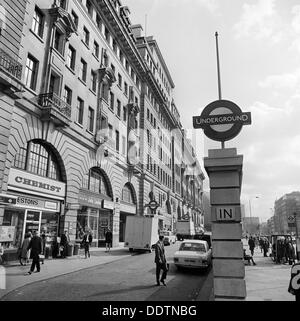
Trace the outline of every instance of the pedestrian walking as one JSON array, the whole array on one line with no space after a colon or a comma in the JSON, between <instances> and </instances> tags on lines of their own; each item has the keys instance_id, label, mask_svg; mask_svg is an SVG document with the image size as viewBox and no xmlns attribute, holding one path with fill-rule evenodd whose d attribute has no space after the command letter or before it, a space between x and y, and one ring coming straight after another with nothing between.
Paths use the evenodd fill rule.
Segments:
<instances>
[{"instance_id":1,"label":"pedestrian walking","mask_svg":"<svg viewBox=\"0 0 300 321\"><path fill-rule=\"evenodd\" d=\"M291 265L295 263L295 257L296 257L294 248L291 241L289 239L287 242L287 246L286 251L289 264Z\"/></svg>"},{"instance_id":2,"label":"pedestrian walking","mask_svg":"<svg viewBox=\"0 0 300 321\"><path fill-rule=\"evenodd\" d=\"M33 236L29 243L27 250L29 250L31 249L30 257L32 258L32 262L30 270L30 271L26 273L29 275L33 273L36 266L36 272L40 272L40 259L39 255L41 254L42 250L42 240L37 231L33 231Z\"/></svg>"},{"instance_id":3,"label":"pedestrian walking","mask_svg":"<svg viewBox=\"0 0 300 321\"><path fill-rule=\"evenodd\" d=\"M156 273L156 285L158 286L160 285L160 281L166 287L165 280L167 276L167 264L165 254L164 243L163 245L164 236L162 235L160 235L158 240L155 246L155 253ZM160 273L161 269L163 272L161 278L160 277Z\"/></svg>"},{"instance_id":4,"label":"pedestrian walking","mask_svg":"<svg viewBox=\"0 0 300 321\"><path fill-rule=\"evenodd\" d=\"M264 257L267 257L267 254L269 250L269 241L266 239L264 239L263 243L262 247L263 246Z\"/></svg>"},{"instance_id":5,"label":"pedestrian walking","mask_svg":"<svg viewBox=\"0 0 300 321\"><path fill-rule=\"evenodd\" d=\"M250 251L252 256L254 255L255 243L255 242L252 236L250 236L248 243Z\"/></svg>"},{"instance_id":6,"label":"pedestrian walking","mask_svg":"<svg viewBox=\"0 0 300 321\"><path fill-rule=\"evenodd\" d=\"M67 254L67 248L70 241L70 239L67 231L65 230L63 234L61 236L61 240L60 245L62 248L61 254L62 258L65 258Z\"/></svg>"},{"instance_id":7,"label":"pedestrian walking","mask_svg":"<svg viewBox=\"0 0 300 321\"><path fill-rule=\"evenodd\" d=\"M27 234L26 232L25 238L20 249L19 257L19 261L22 266L24 265L28 265L26 264L29 263L30 254L30 250L28 250L28 247L30 242L32 238L32 234L33 233L29 232Z\"/></svg>"},{"instance_id":8,"label":"pedestrian walking","mask_svg":"<svg viewBox=\"0 0 300 321\"><path fill-rule=\"evenodd\" d=\"M108 228L105 234L106 251L107 252L109 252L112 245L112 233L109 228Z\"/></svg>"},{"instance_id":9,"label":"pedestrian walking","mask_svg":"<svg viewBox=\"0 0 300 321\"><path fill-rule=\"evenodd\" d=\"M90 257L90 254L89 249L90 245L92 242L92 236L90 232L88 231L87 230L84 236L83 235L82 245L85 251L85 258Z\"/></svg>"},{"instance_id":10,"label":"pedestrian walking","mask_svg":"<svg viewBox=\"0 0 300 321\"><path fill-rule=\"evenodd\" d=\"M256 264L253 259L253 257L247 254L246 253L246 249L243 249L244 253L243 257L244 255L244 260L248 261L249 266L250 264L251 261L253 265L257 265Z\"/></svg>"},{"instance_id":11,"label":"pedestrian walking","mask_svg":"<svg viewBox=\"0 0 300 321\"><path fill-rule=\"evenodd\" d=\"M261 251L262 254L264 246L264 242L263 238L260 238L259 240L259 244Z\"/></svg>"}]
</instances>

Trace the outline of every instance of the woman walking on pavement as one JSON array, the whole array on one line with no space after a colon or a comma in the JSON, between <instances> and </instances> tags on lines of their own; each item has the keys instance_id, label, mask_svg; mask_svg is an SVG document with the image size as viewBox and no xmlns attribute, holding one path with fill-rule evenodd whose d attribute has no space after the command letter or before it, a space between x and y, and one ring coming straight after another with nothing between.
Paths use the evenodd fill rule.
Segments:
<instances>
[{"instance_id":1,"label":"woman walking on pavement","mask_svg":"<svg viewBox=\"0 0 300 321\"><path fill-rule=\"evenodd\" d=\"M30 250L27 250L28 247L31 240L32 236L31 232L28 232L25 236L25 238L22 245L20 249L19 261L22 266L27 264L28 262L29 264Z\"/></svg>"}]
</instances>

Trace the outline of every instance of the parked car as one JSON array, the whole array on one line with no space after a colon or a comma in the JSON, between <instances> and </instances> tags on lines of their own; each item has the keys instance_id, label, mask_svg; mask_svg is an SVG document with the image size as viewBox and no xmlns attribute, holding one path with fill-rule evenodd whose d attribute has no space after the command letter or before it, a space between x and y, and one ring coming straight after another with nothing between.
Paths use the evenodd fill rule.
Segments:
<instances>
[{"instance_id":1,"label":"parked car","mask_svg":"<svg viewBox=\"0 0 300 321\"><path fill-rule=\"evenodd\" d=\"M184 240L181 244L178 251L175 252L174 257L174 263L179 270L181 267L194 268L209 268L212 263L212 253L207 241L203 240Z\"/></svg>"},{"instance_id":2,"label":"parked car","mask_svg":"<svg viewBox=\"0 0 300 321\"><path fill-rule=\"evenodd\" d=\"M176 240L176 236L170 231L165 231L163 232L164 238L164 245L166 245L175 244Z\"/></svg>"}]
</instances>

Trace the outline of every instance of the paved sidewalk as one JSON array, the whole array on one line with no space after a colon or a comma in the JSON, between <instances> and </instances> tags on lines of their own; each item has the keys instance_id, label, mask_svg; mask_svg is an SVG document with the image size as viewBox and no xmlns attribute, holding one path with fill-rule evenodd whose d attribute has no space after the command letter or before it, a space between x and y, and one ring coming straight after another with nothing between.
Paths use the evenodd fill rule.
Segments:
<instances>
[{"instance_id":1,"label":"paved sidewalk","mask_svg":"<svg viewBox=\"0 0 300 321\"><path fill-rule=\"evenodd\" d=\"M255 248L254 255L253 257L256 264L256 266L245 264L245 273L246 291L247 295L245 301L295 301L295 296L288 292L288 288L290 280L292 265L286 264L278 264L274 263L271 257L264 257L259 248ZM244 238L242 241L247 254L250 254L249 247L247 242ZM212 291L209 301L214 301L213 290ZM268 254L270 254L270 250Z\"/></svg>"},{"instance_id":2,"label":"paved sidewalk","mask_svg":"<svg viewBox=\"0 0 300 321\"><path fill-rule=\"evenodd\" d=\"M245 265L245 277L247 294L246 301L295 301L295 296L288 292L288 288L290 280L292 265L286 264L278 264L274 263L271 257L264 257L259 248L256 248L253 256L256 266L250 265ZM249 246L243 246L248 250Z\"/></svg>"},{"instance_id":3,"label":"paved sidewalk","mask_svg":"<svg viewBox=\"0 0 300 321\"><path fill-rule=\"evenodd\" d=\"M28 284L44 280L44 283L48 279L77 271L91 267L116 261L129 256L132 255L128 250L128 248L120 247L112 248L110 252L105 252L105 248L90 248L91 257L86 260L82 249L78 255L68 257L64 259L47 259L44 264L41 264L41 271L38 273L34 273L30 275L26 275L24 274L30 270L30 264L26 266L22 266L17 262L11 262L7 265L5 265L6 283L6 288L2 290L2 285L0 282L0 301L3 296L12 291L18 291L18 288Z\"/></svg>"}]
</instances>

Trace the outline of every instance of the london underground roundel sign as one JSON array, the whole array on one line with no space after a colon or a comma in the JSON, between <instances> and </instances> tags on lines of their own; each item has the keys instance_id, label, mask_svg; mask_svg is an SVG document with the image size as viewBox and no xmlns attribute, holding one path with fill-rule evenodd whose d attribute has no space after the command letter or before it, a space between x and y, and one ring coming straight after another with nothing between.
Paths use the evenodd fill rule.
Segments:
<instances>
[{"instance_id":1,"label":"london underground roundel sign","mask_svg":"<svg viewBox=\"0 0 300 321\"><path fill-rule=\"evenodd\" d=\"M205 135L213 140L220 141L226 141L231 139L238 135L244 125L248 125L251 124L251 112L242 112L239 106L232 102L228 100L217 100L207 105L202 112L200 116L193 116L193 128L203 128Z\"/></svg>"}]
</instances>

